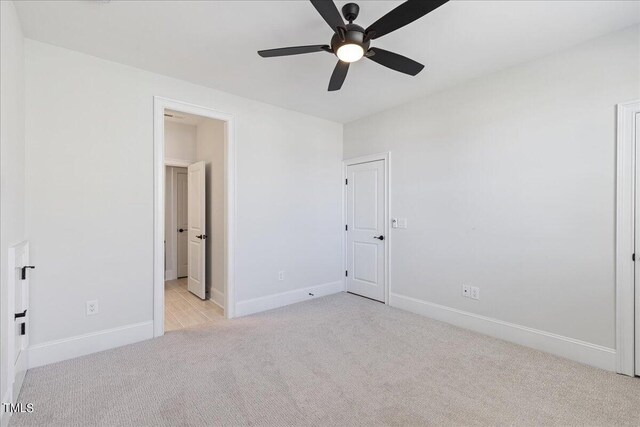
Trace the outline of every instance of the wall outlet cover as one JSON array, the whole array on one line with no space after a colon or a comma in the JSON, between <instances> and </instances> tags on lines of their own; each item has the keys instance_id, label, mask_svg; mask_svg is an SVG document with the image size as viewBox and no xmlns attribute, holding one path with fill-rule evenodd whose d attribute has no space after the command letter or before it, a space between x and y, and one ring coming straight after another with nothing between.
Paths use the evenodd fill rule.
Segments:
<instances>
[{"instance_id":1,"label":"wall outlet cover","mask_svg":"<svg viewBox=\"0 0 640 427\"><path fill-rule=\"evenodd\" d=\"M279 281L283 281L284 279L284 271L279 271L278 274L278 279Z\"/></svg>"},{"instance_id":2,"label":"wall outlet cover","mask_svg":"<svg viewBox=\"0 0 640 427\"><path fill-rule=\"evenodd\" d=\"M86 302L86 315L93 315L98 314L99 311L98 300L92 300Z\"/></svg>"},{"instance_id":3,"label":"wall outlet cover","mask_svg":"<svg viewBox=\"0 0 640 427\"><path fill-rule=\"evenodd\" d=\"M462 296L465 297L470 297L471 295L471 290L470 285L462 285Z\"/></svg>"},{"instance_id":4,"label":"wall outlet cover","mask_svg":"<svg viewBox=\"0 0 640 427\"><path fill-rule=\"evenodd\" d=\"M477 287L471 287L471 298L477 300L481 299L480 298L480 289Z\"/></svg>"}]
</instances>

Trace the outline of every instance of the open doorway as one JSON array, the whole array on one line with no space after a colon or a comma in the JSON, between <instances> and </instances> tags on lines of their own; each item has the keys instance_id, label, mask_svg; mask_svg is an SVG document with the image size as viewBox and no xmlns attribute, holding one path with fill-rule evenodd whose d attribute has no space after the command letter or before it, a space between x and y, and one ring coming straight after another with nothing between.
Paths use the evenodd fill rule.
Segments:
<instances>
[{"instance_id":1,"label":"open doorway","mask_svg":"<svg viewBox=\"0 0 640 427\"><path fill-rule=\"evenodd\" d=\"M177 166L172 162L166 159L165 176L165 279L169 281L188 277L188 181L188 167ZM171 124L167 123L166 127L171 128Z\"/></svg>"},{"instance_id":2,"label":"open doorway","mask_svg":"<svg viewBox=\"0 0 640 427\"><path fill-rule=\"evenodd\" d=\"M192 111L200 108L169 101L156 99L156 132L161 124L162 136L153 138L157 156L161 153L162 167L161 181L156 172L156 197L156 221L155 233L161 232L161 277L157 277L158 269L156 265L154 284L154 329L156 337L166 332L214 322L231 317L230 291L229 208L230 169L229 164L229 117L216 118L219 114L206 109L202 115ZM159 203L163 207L160 220L158 213ZM155 258L158 262L157 244Z\"/></svg>"},{"instance_id":3,"label":"open doorway","mask_svg":"<svg viewBox=\"0 0 640 427\"><path fill-rule=\"evenodd\" d=\"M224 280L226 235L225 228L225 121L166 109L164 115L165 190L165 304L164 320L165 332L220 320L224 317Z\"/></svg>"}]
</instances>

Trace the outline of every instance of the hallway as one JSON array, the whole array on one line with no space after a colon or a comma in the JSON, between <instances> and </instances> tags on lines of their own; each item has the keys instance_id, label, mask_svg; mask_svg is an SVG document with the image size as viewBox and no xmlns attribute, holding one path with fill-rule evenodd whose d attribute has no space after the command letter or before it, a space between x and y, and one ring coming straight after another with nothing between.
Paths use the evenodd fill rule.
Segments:
<instances>
[{"instance_id":1,"label":"hallway","mask_svg":"<svg viewBox=\"0 0 640 427\"><path fill-rule=\"evenodd\" d=\"M194 326L218 321L224 319L224 312L222 308L210 300L202 300L188 291L187 286L187 278L182 278L165 282L165 332L186 328Z\"/></svg>"}]
</instances>

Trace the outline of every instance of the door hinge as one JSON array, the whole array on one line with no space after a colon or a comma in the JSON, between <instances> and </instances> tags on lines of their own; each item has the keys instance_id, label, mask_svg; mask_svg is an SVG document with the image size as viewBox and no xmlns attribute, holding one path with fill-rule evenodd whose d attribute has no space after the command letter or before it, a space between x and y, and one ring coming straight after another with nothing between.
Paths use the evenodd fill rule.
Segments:
<instances>
[{"instance_id":1,"label":"door hinge","mask_svg":"<svg viewBox=\"0 0 640 427\"><path fill-rule=\"evenodd\" d=\"M348 277L348 271L345 271L345 277Z\"/></svg>"},{"instance_id":2,"label":"door hinge","mask_svg":"<svg viewBox=\"0 0 640 427\"><path fill-rule=\"evenodd\" d=\"M635 261L635 253L633 253L632 256L632 261L636 262Z\"/></svg>"},{"instance_id":3,"label":"door hinge","mask_svg":"<svg viewBox=\"0 0 640 427\"><path fill-rule=\"evenodd\" d=\"M345 185L348 185L348 179L345 179Z\"/></svg>"},{"instance_id":4,"label":"door hinge","mask_svg":"<svg viewBox=\"0 0 640 427\"><path fill-rule=\"evenodd\" d=\"M345 231L348 231L348 225L345 225Z\"/></svg>"},{"instance_id":5,"label":"door hinge","mask_svg":"<svg viewBox=\"0 0 640 427\"><path fill-rule=\"evenodd\" d=\"M26 270L29 269L35 269L35 266L25 266L21 267L21 280L26 280Z\"/></svg>"},{"instance_id":6,"label":"door hinge","mask_svg":"<svg viewBox=\"0 0 640 427\"><path fill-rule=\"evenodd\" d=\"M21 323L20 328L20 335L22 336L26 335L26 323Z\"/></svg>"}]
</instances>

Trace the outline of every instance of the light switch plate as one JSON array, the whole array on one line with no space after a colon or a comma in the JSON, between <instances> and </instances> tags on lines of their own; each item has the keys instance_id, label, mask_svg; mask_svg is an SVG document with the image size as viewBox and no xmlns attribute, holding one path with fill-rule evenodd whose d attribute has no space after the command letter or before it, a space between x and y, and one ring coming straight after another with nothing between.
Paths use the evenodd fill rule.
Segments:
<instances>
[{"instance_id":1,"label":"light switch plate","mask_svg":"<svg viewBox=\"0 0 640 427\"><path fill-rule=\"evenodd\" d=\"M407 227L407 219L405 218L398 218L397 221L397 228L404 229L408 228Z\"/></svg>"},{"instance_id":2,"label":"light switch plate","mask_svg":"<svg viewBox=\"0 0 640 427\"><path fill-rule=\"evenodd\" d=\"M471 287L471 298L477 300L481 299L480 298L480 289L477 287Z\"/></svg>"}]
</instances>

